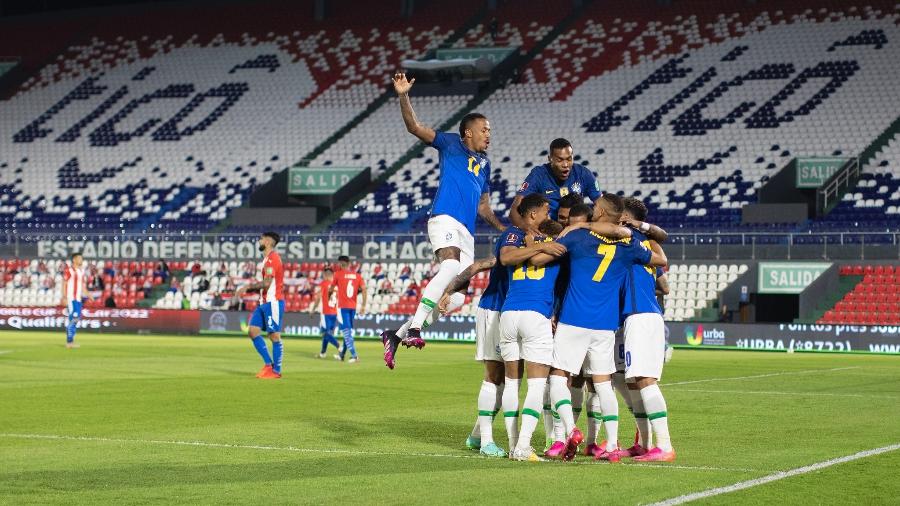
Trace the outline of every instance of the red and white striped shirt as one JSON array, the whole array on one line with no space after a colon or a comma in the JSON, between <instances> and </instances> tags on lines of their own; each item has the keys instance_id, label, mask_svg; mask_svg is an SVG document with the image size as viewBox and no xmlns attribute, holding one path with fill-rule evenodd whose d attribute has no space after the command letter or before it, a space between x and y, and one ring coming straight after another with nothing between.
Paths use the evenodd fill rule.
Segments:
<instances>
[{"instance_id":1,"label":"red and white striped shirt","mask_svg":"<svg viewBox=\"0 0 900 506\"><path fill-rule=\"evenodd\" d=\"M261 281L268 277L274 278L273 279L268 289L264 289L260 291L260 302L264 303L284 300L284 274L282 262L280 256L277 252L273 251L269 253L260 266L260 275Z\"/></svg>"},{"instance_id":2,"label":"red and white striped shirt","mask_svg":"<svg viewBox=\"0 0 900 506\"><path fill-rule=\"evenodd\" d=\"M84 268L77 269L71 265L66 264L63 274L65 282L64 288L65 290L64 294L67 302L74 301L81 302L83 298L83 294L85 290L85 279Z\"/></svg>"}]
</instances>

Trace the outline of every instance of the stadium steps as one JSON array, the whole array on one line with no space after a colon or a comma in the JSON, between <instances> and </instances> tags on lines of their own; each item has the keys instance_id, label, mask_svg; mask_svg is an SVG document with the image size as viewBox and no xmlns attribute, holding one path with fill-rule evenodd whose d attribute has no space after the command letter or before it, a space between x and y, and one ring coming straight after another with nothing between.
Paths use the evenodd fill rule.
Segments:
<instances>
[{"instance_id":1,"label":"stadium steps","mask_svg":"<svg viewBox=\"0 0 900 506\"><path fill-rule=\"evenodd\" d=\"M162 299L169 290L169 283L164 283L153 287L149 296L137 302L136 306L143 308L153 308L158 300ZM182 282L189 272L185 270L174 271L176 270L170 270L170 275Z\"/></svg>"},{"instance_id":2,"label":"stadium steps","mask_svg":"<svg viewBox=\"0 0 900 506\"><path fill-rule=\"evenodd\" d=\"M357 126L363 122L391 99L394 95L393 87L389 86L361 112L352 118L344 125L329 136L297 162L293 167L308 167L311 162L339 141ZM444 48L452 47L453 43L464 37L467 31L483 21L487 12L486 5L472 16L441 43L439 47ZM231 213L208 232L212 233L223 232L231 225ZM435 58L436 50L431 50L422 58L427 59ZM241 207L249 207L249 197ZM272 174L273 178L285 171ZM264 181L255 186L261 186L269 181ZM359 198L351 199L355 203Z\"/></svg>"},{"instance_id":3,"label":"stadium steps","mask_svg":"<svg viewBox=\"0 0 900 506\"><path fill-rule=\"evenodd\" d=\"M154 214L143 218L129 227L136 231L143 231L148 230L151 224L157 224L167 212L177 210L194 198L200 191L198 188L184 187L174 199L161 207L160 211Z\"/></svg>"},{"instance_id":4,"label":"stadium steps","mask_svg":"<svg viewBox=\"0 0 900 506\"><path fill-rule=\"evenodd\" d=\"M564 18L543 38L525 54L514 57L510 63L490 77L490 84L482 90L464 105L452 116L446 121L437 127L438 131L454 130L459 121L468 113L474 110L497 90L502 88L517 72L525 69L529 63L559 36L578 20L586 5L591 2L584 1ZM310 229L311 234L325 231L347 211L351 209L366 195L373 192L414 158L421 156L428 147L422 143L417 143L355 196L347 200L345 204L335 209L315 226ZM409 218L403 225L415 223L420 214L431 212L426 205L418 214L411 213ZM387 94L389 99L394 90L389 90ZM484 11L478 14L483 15Z\"/></svg>"},{"instance_id":5,"label":"stadium steps","mask_svg":"<svg viewBox=\"0 0 900 506\"><path fill-rule=\"evenodd\" d=\"M863 280L863 276L843 275L839 279L838 290L824 295L821 300L817 303L816 308L813 312L795 319L793 323L799 323L810 324L815 323L822 318L827 311L833 309L838 302L843 299L846 294L850 292Z\"/></svg>"},{"instance_id":6,"label":"stadium steps","mask_svg":"<svg viewBox=\"0 0 900 506\"><path fill-rule=\"evenodd\" d=\"M860 167L866 166L882 149L886 147L891 140L900 133L900 116L898 116L885 131L880 134L876 139L859 154Z\"/></svg>"}]
</instances>

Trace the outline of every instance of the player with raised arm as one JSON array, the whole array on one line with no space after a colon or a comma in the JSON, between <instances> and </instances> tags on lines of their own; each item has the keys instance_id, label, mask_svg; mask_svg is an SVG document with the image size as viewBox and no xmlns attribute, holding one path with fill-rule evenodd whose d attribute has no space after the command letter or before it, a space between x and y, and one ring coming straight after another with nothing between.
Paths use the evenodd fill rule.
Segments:
<instances>
[{"instance_id":1,"label":"player with raised arm","mask_svg":"<svg viewBox=\"0 0 900 506\"><path fill-rule=\"evenodd\" d=\"M322 334L322 343L320 352L317 358L325 358L327 355L327 350L328 344L332 344L340 354L341 347L334 336L334 331L338 328L340 321L336 298L334 292L330 289L334 281L334 272L332 268L326 267L323 271L323 280L316 288L313 298L314 302L309 309L310 313L314 313L320 310L320 326Z\"/></svg>"},{"instance_id":2,"label":"player with raised arm","mask_svg":"<svg viewBox=\"0 0 900 506\"><path fill-rule=\"evenodd\" d=\"M571 277L559 317L553 349L553 370L550 375L551 399L565 427L567 442L563 459L573 459L584 436L575 425L567 376L580 373L587 358L587 371L591 376L598 396L602 418L608 436L606 445L594 458L616 462L622 457L617 445L618 419L618 403L610 381L611 374L615 372L614 355L614 333L619 324L620 306L620 295L632 263L665 265L665 259L633 242L630 230L620 227L616 239L585 230L575 230L557 240L567 249L566 256L570 264ZM595 222L614 226L618 224L624 207L621 197L607 192L596 202L594 212ZM555 259L547 255L535 255L529 262L536 266L545 265Z\"/></svg>"},{"instance_id":3,"label":"player with raised arm","mask_svg":"<svg viewBox=\"0 0 900 506\"><path fill-rule=\"evenodd\" d=\"M477 414L476 422L471 434L467 437L466 446L471 449L478 449L481 455L496 457L506 457L507 453L493 441L493 421L500 407L504 386L504 365L499 346L500 340L499 330L500 312L508 287L509 281L506 268L497 261L500 244L498 239L492 256L477 260L455 277L445 290L438 305L441 314L447 314L452 294L466 288L473 277L478 273L490 270L489 284L482 293L476 312L476 350L475 359L484 362L484 376L477 400Z\"/></svg>"},{"instance_id":4,"label":"player with raised arm","mask_svg":"<svg viewBox=\"0 0 900 506\"><path fill-rule=\"evenodd\" d=\"M532 447L531 438L539 420L545 386L552 361L553 335L551 320L555 297L554 288L559 267L556 263L539 268L526 264L532 256L542 252L551 257L560 256L565 250L558 244L540 238L539 225L549 219L549 202L542 195L532 194L522 199L517 209L525 229L511 226L500 236L499 261L508 270L509 288L501 309L500 324L500 352L505 365L505 386L502 398L502 405L510 446L510 458L522 461L541 461ZM522 373L519 360L523 360L528 379L527 393L523 404L521 430L518 426L520 377Z\"/></svg>"},{"instance_id":5,"label":"player with raised arm","mask_svg":"<svg viewBox=\"0 0 900 506\"><path fill-rule=\"evenodd\" d=\"M359 359L355 347L353 332L353 325L357 310L357 297L361 294L362 300L357 313L361 315L365 313L367 301L367 291L361 274L350 268L350 260L348 256L343 255L338 258L340 269L335 274L334 281L330 289L329 298L336 293L339 312L340 327L342 331L344 344L343 349L334 358L343 361L347 352L350 352L351 357L348 363L357 363Z\"/></svg>"},{"instance_id":6,"label":"player with raised arm","mask_svg":"<svg viewBox=\"0 0 900 506\"><path fill-rule=\"evenodd\" d=\"M408 80L403 72L393 75L394 88L399 98L402 117L408 132L437 150L439 154L440 178L428 222L428 235L433 251L440 264L439 270L424 290L414 315L401 329L393 333L389 331L382 334L385 362L391 367L397 347L401 342L407 347L424 348L425 342L420 335L423 324L433 311L437 302L451 280L474 261L474 239L476 214L499 231L505 228L491 208L489 199L490 163L486 155L491 140L491 127L487 117L478 113L469 113L461 119L458 134L440 132L419 123L408 95L416 79ZM461 306L465 300L465 294L455 292L451 298L451 310Z\"/></svg>"},{"instance_id":7,"label":"player with raised arm","mask_svg":"<svg viewBox=\"0 0 900 506\"><path fill-rule=\"evenodd\" d=\"M76 252L71 255L71 263L65 265L63 273L64 282L60 305L65 308L67 318L66 331L66 347L70 349L79 348L78 344L74 342L78 322L81 318L83 309L82 305L85 294L93 300L85 288L85 274L83 264L83 257L80 252Z\"/></svg>"},{"instance_id":8,"label":"player with raised arm","mask_svg":"<svg viewBox=\"0 0 900 506\"><path fill-rule=\"evenodd\" d=\"M283 345L281 338L284 316L284 273L281 259L275 248L280 240L279 234L270 231L262 233L259 239L258 246L264 257L260 270L261 281L243 286L236 290L235 297L238 301L248 291L260 291L260 301L251 318L249 328L249 336L255 348L264 362L264 366L256 376L261 379L276 379L281 378L282 367ZM272 343L272 354L270 355L264 339L261 335L264 329Z\"/></svg>"},{"instance_id":9,"label":"player with raised arm","mask_svg":"<svg viewBox=\"0 0 900 506\"><path fill-rule=\"evenodd\" d=\"M638 446L632 454L637 462L672 462L677 458L670 439L667 420L667 405L657 383L661 377L665 356L665 326L661 309L656 298L658 263L649 262L644 265L635 265L630 269L624 292L622 314L624 321L625 380L637 386L638 395L634 395L635 390L630 390L636 419L641 415L652 427L655 446L649 450ZM626 217L633 221L642 222L646 219L647 208L639 199L631 198L626 200ZM660 246L639 231L634 231L634 240L654 251L654 255L665 257ZM644 424L644 441L649 440L649 432Z\"/></svg>"},{"instance_id":10,"label":"player with raised arm","mask_svg":"<svg viewBox=\"0 0 900 506\"><path fill-rule=\"evenodd\" d=\"M601 194L599 185L590 170L583 166L574 162L574 152L571 142L562 138L557 138L552 141L549 147L548 158L548 163L533 168L520 187L510 207L509 218L512 224L521 227L520 218L515 211L518 205L525 196L531 194L539 194L547 198L550 203L550 217L555 220L560 206L560 201L568 195L573 194L586 195L594 202Z\"/></svg>"}]
</instances>

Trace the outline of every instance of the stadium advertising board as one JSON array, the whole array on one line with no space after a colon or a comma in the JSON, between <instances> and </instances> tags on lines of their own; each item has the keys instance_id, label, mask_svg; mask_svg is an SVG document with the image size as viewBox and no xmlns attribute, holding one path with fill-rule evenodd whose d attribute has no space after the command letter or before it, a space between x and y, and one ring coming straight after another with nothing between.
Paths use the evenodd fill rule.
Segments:
<instances>
[{"instance_id":1,"label":"stadium advertising board","mask_svg":"<svg viewBox=\"0 0 900 506\"><path fill-rule=\"evenodd\" d=\"M365 168L331 167L318 168L304 167L290 167L288 174L288 187L287 194L292 195L332 195L348 183Z\"/></svg>"},{"instance_id":2,"label":"stadium advertising board","mask_svg":"<svg viewBox=\"0 0 900 506\"><path fill-rule=\"evenodd\" d=\"M421 333L427 341L452 341L475 342L475 318L467 316L452 316L444 318ZM201 333L216 333L247 332L250 313L235 311L201 311ZM378 339L382 331L399 327L410 318L406 315L366 314L356 316L354 323L354 337ZM316 314L288 312L284 317L283 336L320 336L320 316Z\"/></svg>"},{"instance_id":3,"label":"stadium advertising board","mask_svg":"<svg viewBox=\"0 0 900 506\"><path fill-rule=\"evenodd\" d=\"M200 327L200 311L134 308L130 309L91 309L85 308L77 328L97 332L138 332L196 334ZM58 307L0 307L0 330L44 330L59 329L61 333L65 327L67 318L65 309Z\"/></svg>"},{"instance_id":4,"label":"stadium advertising board","mask_svg":"<svg viewBox=\"0 0 900 506\"><path fill-rule=\"evenodd\" d=\"M848 159L836 157L816 157L812 158L798 158L796 168L796 187L799 189L814 189L820 187L846 163Z\"/></svg>"},{"instance_id":5,"label":"stadium advertising board","mask_svg":"<svg viewBox=\"0 0 900 506\"><path fill-rule=\"evenodd\" d=\"M441 60L470 59L487 58L497 65L518 48L514 47L478 47L476 48L450 48L438 49L436 52L436 59Z\"/></svg>"},{"instance_id":6,"label":"stadium advertising board","mask_svg":"<svg viewBox=\"0 0 900 506\"><path fill-rule=\"evenodd\" d=\"M260 257L256 236L234 237L224 240L211 237L180 240L133 240L129 239L113 240L38 240L31 252L23 249L22 256L35 256L39 258L67 258L74 252L81 252L86 259L130 260L135 259L155 260L161 258L170 259L258 261ZM430 244L425 236L406 235L398 237L373 237L361 241L338 238L333 239L307 236L288 236L278 245L277 250L285 261L333 260L342 255L363 260L412 260L429 261L434 257ZM476 256L489 254L491 244L476 244Z\"/></svg>"},{"instance_id":7,"label":"stadium advertising board","mask_svg":"<svg viewBox=\"0 0 900 506\"><path fill-rule=\"evenodd\" d=\"M833 264L825 262L761 262L759 266L758 287L758 293L765 294L798 294Z\"/></svg>"},{"instance_id":8,"label":"stadium advertising board","mask_svg":"<svg viewBox=\"0 0 900 506\"><path fill-rule=\"evenodd\" d=\"M900 326L821 325L817 324L737 324L706 322L668 322L670 344L701 348L733 348L745 350L776 351L847 352L851 351L881 353L900 354Z\"/></svg>"}]
</instances>

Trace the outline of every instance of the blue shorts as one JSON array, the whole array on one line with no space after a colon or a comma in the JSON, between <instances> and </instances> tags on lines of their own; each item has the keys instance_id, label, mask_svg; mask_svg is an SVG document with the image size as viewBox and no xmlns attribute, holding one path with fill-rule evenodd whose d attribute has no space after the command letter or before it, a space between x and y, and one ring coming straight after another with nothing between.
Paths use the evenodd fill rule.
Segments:
<instances>
[{"instance_id":1,"label":"blue shorts","mask_svg":"<svg viewBox=\"0 0 900 506\"><path fill-rule=\"evenodd\" d=\"M339 310L341 314L340 329L342 330L349 329L353 329L353 321L355 317L356 309L343 309L343 308Z\"/></svg>"},{"instance_id":2,"label":"blue shorts","mask_svg":"<svg viewBox=\"0 0 900 506\"><path fill-rule=\"evenodd\" d=\"M323 332L331 332L337 327L339 323L337 314L331 315L321 314L320 326Z\"/></svg>"},{"instance_id":3,"label":"blue shorts","mask_svg":"<svg viewBox=\"0 0 900 506\"><path fill-rule=\"evenodd\" d=\"M67 311L68 321L81 318L82 313L82 302L74 300L70 300L67 307Z\"/></svg>"},{"instance_id":4,"label":"blue shorts","mask_svg":"<svg viewBox=\"0 0 900 506\"><path fill-rule=\"evenodd\" d=\"M255 326L261 328L267 333L282 332L285 302L283 300L273 301L274 302L261 303L254 312L250 320L250 326Z\"/></svg>"}]
</instances>

